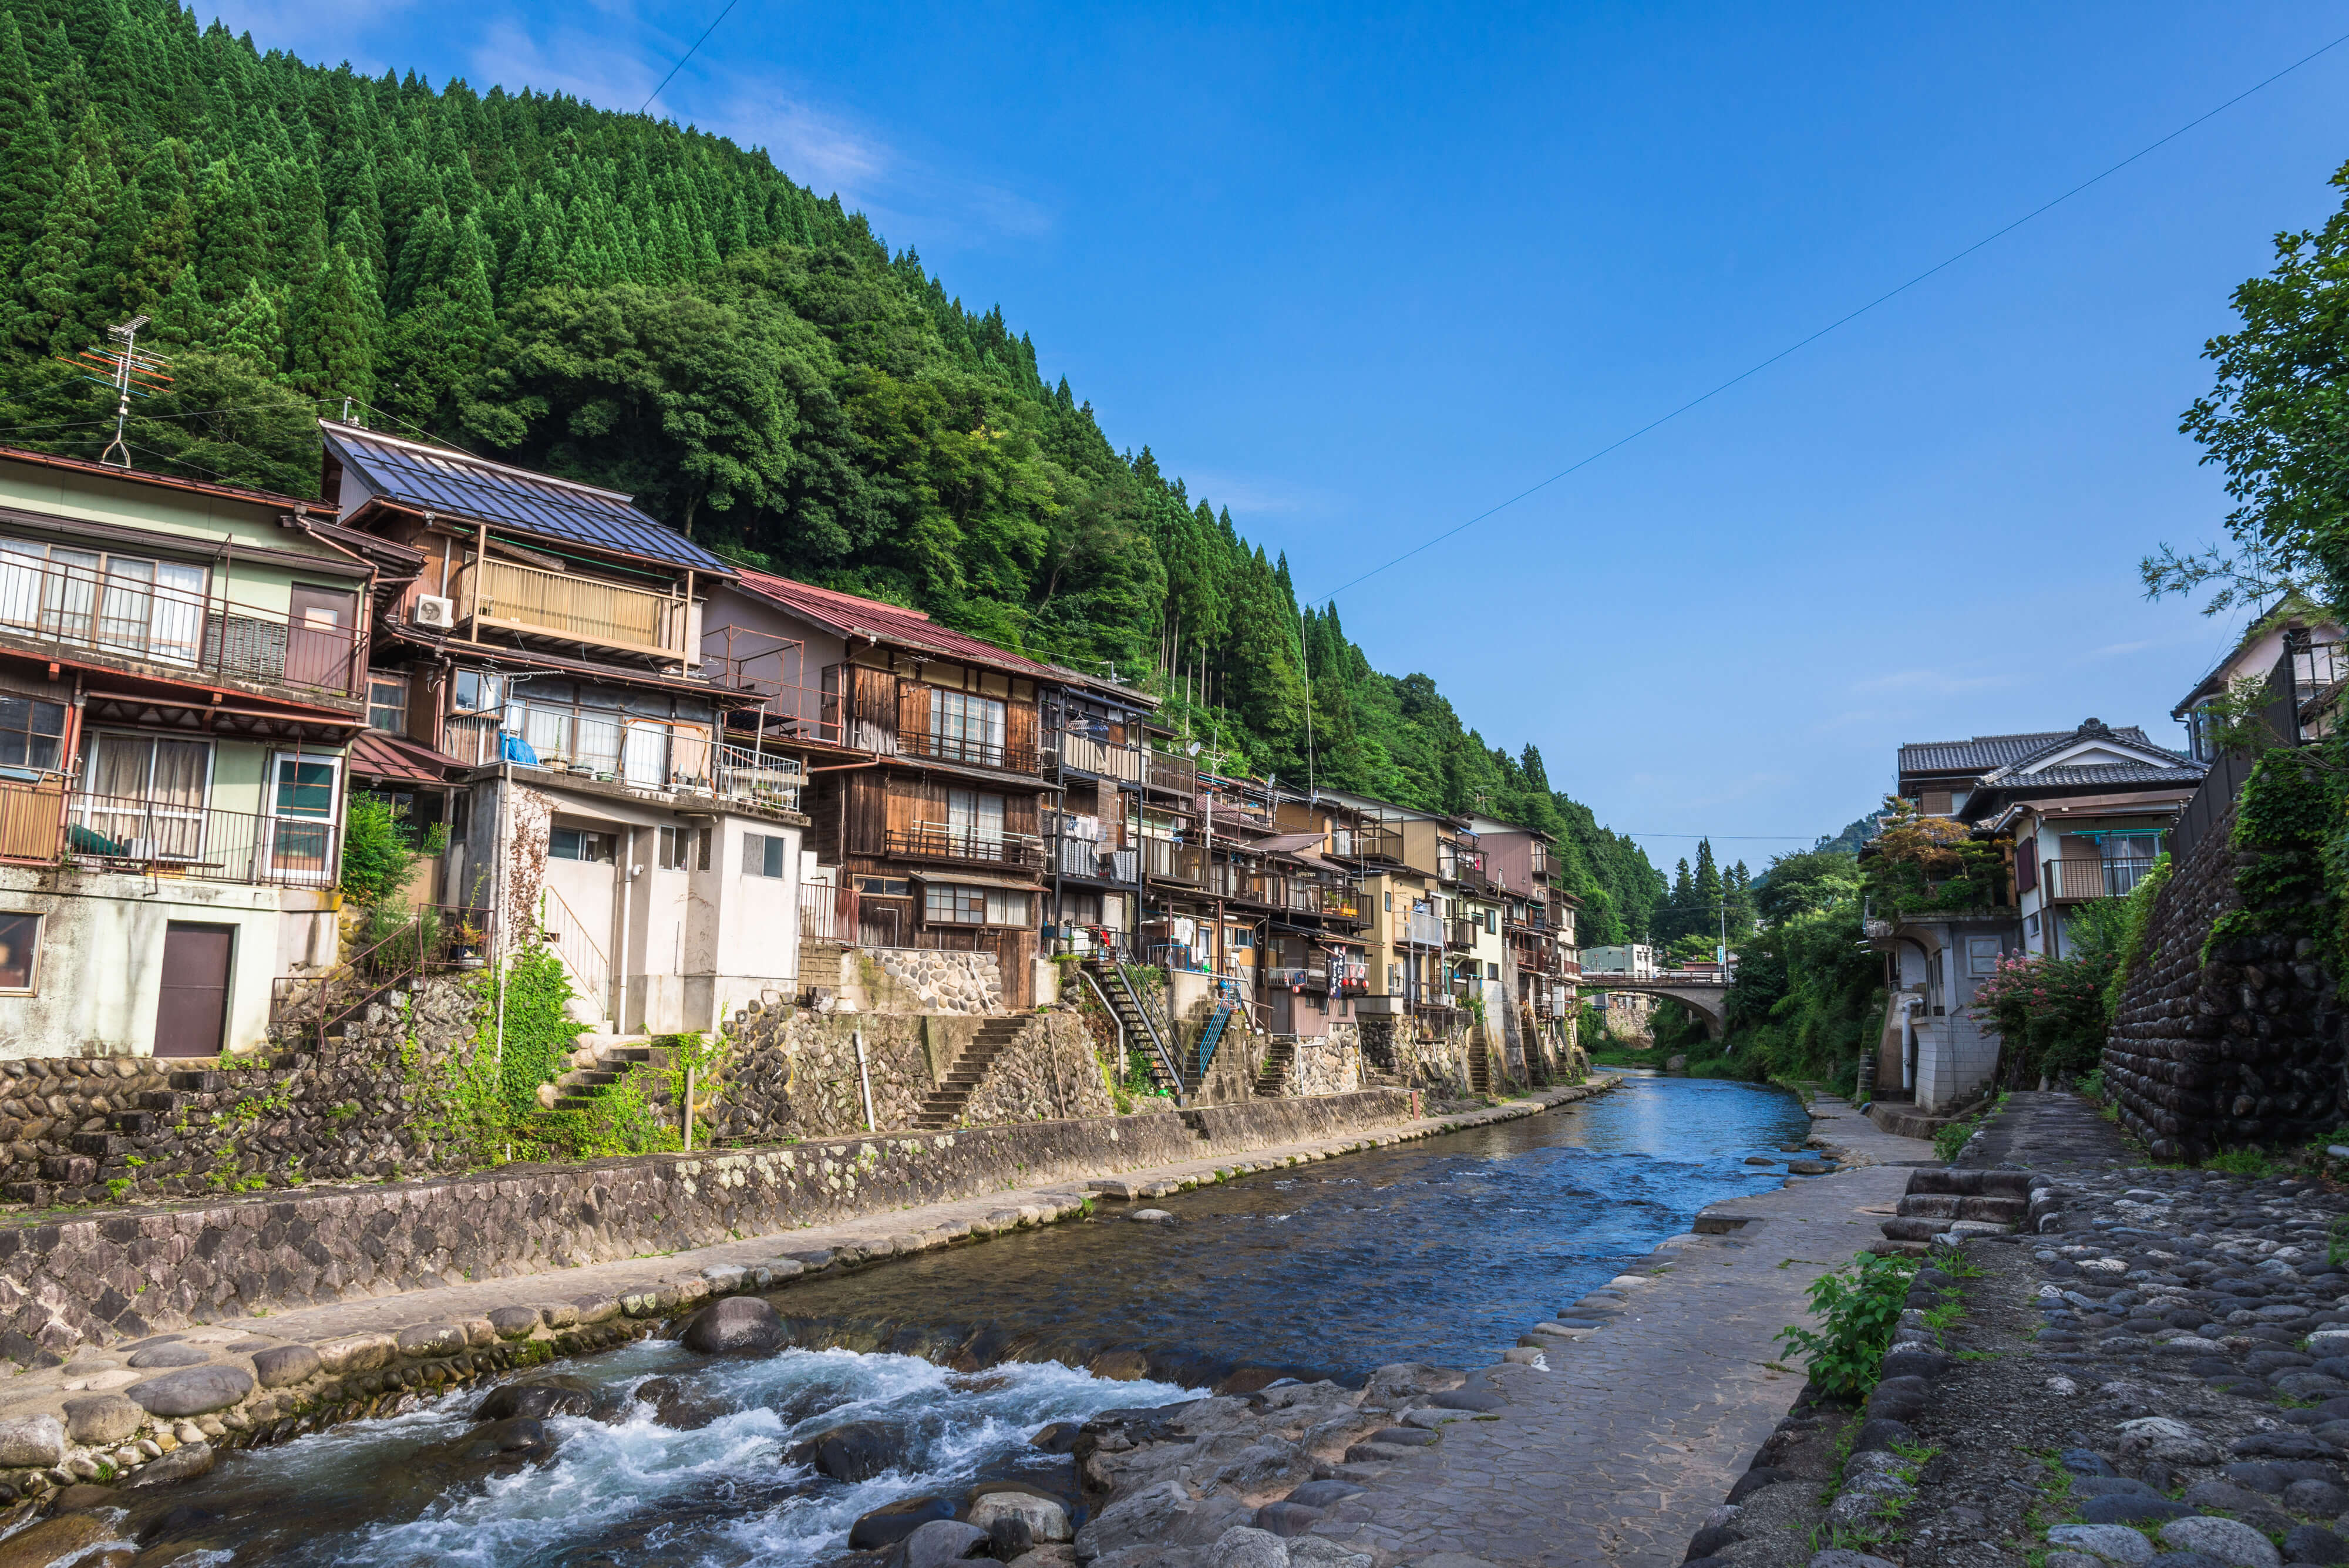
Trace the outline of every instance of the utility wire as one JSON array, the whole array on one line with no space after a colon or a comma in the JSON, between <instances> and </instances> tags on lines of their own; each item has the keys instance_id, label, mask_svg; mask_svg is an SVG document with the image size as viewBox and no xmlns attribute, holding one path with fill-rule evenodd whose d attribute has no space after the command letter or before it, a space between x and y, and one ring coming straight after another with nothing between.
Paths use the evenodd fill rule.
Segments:
<instances>
[{"instance_id":1,"label":"utility wire","mask_svg":"<svg viewBox=\"0 0 2349 1568\"><path fill-rule=\"evenodd\" d=\"M1324 602L1415 556L1568 476L1706 402L1930 278L2102 182L2349 41L2344 33L2147 145L1784 348L1523 491L1314 599Z\"/></svg>"},{"instance_id":2,"label":"utility wire","mask_svg":"<svg viewBox=\"0 0 2349 1568\"><path fill-rule=\"evenodd\" d=\"M679 71L694 56L701 46L735 6L739 0L729 0L725 6L647 98L637 112L643 114Z\"/></svg>"}]
</instances>

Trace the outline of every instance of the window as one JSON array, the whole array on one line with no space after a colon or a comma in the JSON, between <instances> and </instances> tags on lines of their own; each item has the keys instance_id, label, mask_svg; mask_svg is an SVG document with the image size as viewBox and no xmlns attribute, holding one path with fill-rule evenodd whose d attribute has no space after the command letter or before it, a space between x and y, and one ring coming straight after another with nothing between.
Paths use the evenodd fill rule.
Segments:
<instances>
[{"instance_id":1,"label":"window","mask_svg":"<svg viewBox=\"0 0 2349 1568\"><path fill-rule=\"evenodd\" d=\"M453 711L462 714L494 713L502 708L503 684L502 678L495 674L473 670L460 670L455 673L452 695Z\"/></svg>"},{"instance_id":2,"label":"window","mask_svg":"<svg viewBox=\"0 0 2349 1568\"><path fill-rule=\"evenodd\" d=\"M41 635L174 662L194 663L200 652L209 576L204 567L86 549L15 540L0 540L0 624L33 629Z\"/></svg>"},{"instance_id":3,"label":"window","mask_svg":"<svg viewBox=\"0 0 2349 1568\"><path fill-rule=\"evenodd\" d=\"M37 962L43 917L37 914L10 913L0 914L0 993L29 993L36 990Z\"/></svg>"},{"instance_id":4,"label":"window","mask_svg":"<svg viewBox=\"0 0 2349 1568\"><path fill-rule=\"evenodd\" d=\"M1253 949L1255 944L1253 929L1243 927L1229 929L1228 945L1233 949L1243 950Z\"/></svg>"},{"instance_id":5,"label":"window","mask_svg":"<svg viewBox=\"0 0 2349 1568\"><path fill-rule=\"evenodd\" d=\"M101 734L83 774L87 799L77 806L68 846L98 855L129 855L162 859L200 859L212 749L207 742L153 739L142 736Z\"/></svg>"},{"instance_id":6,"label":"window","mask_svg":"<svg viewBox=\"0 0 2349 1568\"><path fill-rule=\"evenodd\" d=\"M709 771L711 739L708 701L657 692L624 691L554 680L537 680L513 686L504 708L503 729L522 736L543 764L610 774L630 784L658 788L681 780L706 780ZM485 687L475 700L495 694Z\"/></svg>"},{"instance_id":7,"label":"window","mask_svg":"<svg viewBox=\"0 0 2349 1568\"><path fill-rule=\"evenodd\" d=\"M932 687L930 693L930 733L936 756L991 766L1000 766L1004 759L1005 703L995 700Z\"/></svg>"},{"instance_id":8,"label":"window","mask_svg":"<svg viewBox=\"0 0 2349 1568\"><path fill-rule=\"evenodd\" d=\"M658 830L657 864L661 869L683 871L695 868L708 869L709 866L711 829L664 826Z\"/></svg>"},{"instance_id":9,"label":"window","mask_svg":"<svg viewBox=\"0 0 2349 1568\"><path fill-rule=\"evenodd\" d=\"M20 697L0 696L0 766L59 771L67 710L63 704Z\"/></svg>"},{"instance_id":10,"label":"window","mask_svg":"<svg viewBox=\"0 0 2349 1568\"><path fill-rule=\"evenodd\" d=\"M1392 913L1393 909L1393 896L1391 890L1382 895L1383 899L1384 912Z\"/></svg>"},{"instance_id":11,"label":"window","mask_svg":"<svg viewBox=\"0 0 2349 1568\"><path fill-rule=\"evenodd\" d=\"M741 874L773 878L783 878L786 875L785 855L789 840L781 836L761 835L744 835Z\"/></svg>"},{"instance_id":12,"label":"window","mask_svg":"<svg viewBox=\"0 0 2349 1568\"><path fill-rule=\"evenodd\" d=\"M550 857L585 862L611 864L616 861L616 836L608 832L558 827L552 829L548 851Z\"/></svg>"},{"instance_id":13,"label":"window","mask_svg":"<svg viewBox=\"0 0 2349 1568\"><path fill-rule=\"evenodd\" d=\"M1485 931L1489 934L1497 934L1499 929L1498 920L1498 911L1489 909L1485 912L1484 922Z\"/></svg>"},{"instance_id":14,"label":"window","mask_svg":"<svg viewBox=\"0 0 2349 1568\"><path fill-rule=\"evenodd\" d=\"M859 893L889 897L911 897L912 886L909 878L861 876L854 878L854 885Z\"/></svg>"},{"instance_id":15,"label":"window","mask_svg":"<svg viewBox=\"0 0 2349 1568\"><path fill-rule=\"evenodd\" d=\"M409 684L406 677L370 676L368 680L368 726L372 729L396 733L405 733L407 726L407 709Z\"/></svg>"},{"instance_id":16,"label":"window","mask_svg":"<svg viewBox=\"0 0 2349 1568\"><path fill-rule=\"evenodd\" d=\"M1925 790L1920 794L1919 809L1921 815L1932 816L1946 816L1952 813L1952 792L1946 789L1937 790Z\"/></svg>"},{"instance_id":17,"label":"window","mask_svg":"<svg viewBox=\"0 0 2349 1568\"><path fill-rule=\"evenodd\" d=\"M1004 796L965 790L950 789L947 792L948 833L953 849L966 849L978 845L999 848L1004 834Z\"/></svg>"},{"instance_id":18,"label":"window","mask_svg":"<svg viewBox=\"0 0 2349 1568\"><path fill-rule=\"evenodd\" d=\"M1993 937L1971 937L1966 940L1968 973L1976 976L1986 976L1994 972L2002 950L2000 939Z\"/></svg>"},{"instance_id":19,"label":"window","mask_svg":"<svg viewBox=\"0 0 2349 1568\"><path fill-rule=\"evenodd\" d=\"M1022 891L931 883L925 888L925 919L931 923L941 923L1018 927L1030 924L1030 895Z\"/></svg>"},{"instance_id":20,"label":"window","mask_svg":"<svg viewBox=\"0 0 2349 1568\"><path fill-rule=\"evenodd\" d=\"M1497 981L1501 978L1499 963L1488 961L1486 966L1487 971L1486 980Z\"/></svg>"}]
</instances>

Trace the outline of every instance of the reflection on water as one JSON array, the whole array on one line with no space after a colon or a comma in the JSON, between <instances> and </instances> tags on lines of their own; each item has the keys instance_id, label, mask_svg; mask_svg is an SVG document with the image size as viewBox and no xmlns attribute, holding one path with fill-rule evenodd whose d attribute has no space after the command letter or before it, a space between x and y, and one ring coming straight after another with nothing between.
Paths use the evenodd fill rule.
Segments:
<instances>
[{"instance_id":1,"label":"reflection on water","mask_svg":"<svg viewBox=\"0 0 2349 1568\"><path fill-rule=\"evenodd\" d=\"M1540 1116L1249 1179L1162 1200L1177 1222L1153 1226L1103 1216L795 1286L772 1297L804 1346L764 1361L703 1362L670 1342L639 1344L565 1367L600 1391L598 1417L554 1417L557 1454L543 1465L491 1473L436 1465L430 1450L464 1431L479 1392L452 1394L407 1417L356 1424L225 1461L212 1476L143 1505L138 1525L167 1505L196 1509L156 1542L161 1555L184 1563L561 1565L564 1568L716 1568L822 1561L839 1552L855 1517L887 1501L1013 1475L1074 1498L1073 1466L1027 1447L1039 1426L1121 1406L1164 1403L1250 1368L1353 1377L1391 1360L1486 1364L1524 1330L1715 1201L1783 1179L1742 1159L1799 1140L1809 1125L1797 1101L1778 1091L1707 1081L1635 1079L1612 1095ZM883 1420L905 1428L898 1469L852 1486L781 1462L789 1442L848 1420ZM1155 1381L1118 1383L1077 1370L1118 1349ZM678 1378L656 1411L635 1393L655 1375Z\"/></svg>"}]
</instances>

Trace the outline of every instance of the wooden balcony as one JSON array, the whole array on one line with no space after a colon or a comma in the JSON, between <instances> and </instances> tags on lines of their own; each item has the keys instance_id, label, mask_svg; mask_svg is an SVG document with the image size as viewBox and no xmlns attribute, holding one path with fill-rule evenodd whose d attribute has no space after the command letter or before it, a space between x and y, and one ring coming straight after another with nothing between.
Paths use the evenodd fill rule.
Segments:
<instances>
[{"instance_id":1,"label":"wooden balcony","mask_svg":"<svg viewBox=\"0 0 2349 1568\"><path fill-rule=\"evenodd\" d=\"M1043 841L1026 834L989 834L959 830L943 825L918 825L907 827L890 827L884 834L883 853L891 857L957 861L1006 867L1030 873L1042 871L1046 864Z\"/></svg>"},{"instance_id":2,"label":"wooden balcony","mask_svg":"<svg viewBox=\"0 0 2349 1568\"><path fill-rule=\"evenodd\" d=\"M1196 793L1196 773L1195 762L1188 757L1152 750L1147 754L1147 787L1189 796Z\"/></svg>"},{"instance_id":3,"label":"wooden balcony","mask_svg":"<svg viewBox=\"0 0 2349 1568\"><path fill-rule=\"evenodd\" d=\"M993 742L973 737L934 734L925 731L908 732L902 731L894 739L894 750L897 755L1025 774L1040 774L1042 766L1041 755L1034 746Z\"/></svg>"},{"instance_id":4,"label":"wooden balcony","mask_svg":"<svg viewBox=\"0 0 2349 1568\"><path fill-rule=\"evenodd\" d=\"M2152 859L2113 859L2074 857L2045 860L2041 867L2045 896L2050 903L2081 902L2128 896L2155 865Z\"/></svg>"},{"instance_id":5,"label":"wooden balcony","mask_svg":"<svg viewBox=\"0 0 2349 1568\"><path fill-rule=\"evenodd\" d=\"M1165 839L1143 839L1141 844L1143 874L1154 880L1174 882L1195 887L1203 886L1206 880L1205 853L1201 846L1178 844Z\"/></svg>"},{"instance_id":6,"label":"wooden balcony","mask_svg":"<svg viewBox=\"0 0 2349 1568\"><path fill-rule=\"evenodd\" d=\"M476 637L485 631L503 632L519 638L595 648L664 662L698 667L701 659L699 642L700 601L492 559L466 564L453 576L450 588L460 619Z\"/></svg>"},{"instance_id":7,"label":"wooden balcony","mask_svg":"<svg viewBox=\"0 0 2349 1568\"><path fill-rule=\"evenodd\" d=\"M1131 783L1141 783L1143 761L1137 747L1113 745L1081 733L1062 733L1056 739L1055 754L1061 767L1099 777L1112 778Z\"/></svg>"}]
</instances>

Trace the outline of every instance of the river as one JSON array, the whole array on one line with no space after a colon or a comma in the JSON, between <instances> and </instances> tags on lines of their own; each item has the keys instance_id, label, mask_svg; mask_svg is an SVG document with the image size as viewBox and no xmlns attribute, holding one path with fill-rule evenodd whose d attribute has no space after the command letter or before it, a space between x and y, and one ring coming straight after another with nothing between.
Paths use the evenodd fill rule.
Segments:
<instances>
[{"instance_id":1,"label":"river","mask_svg":"<svg viewBox=\"0 0 2349 1568\"><path fill-rule=\"evenodd\" d=\"M1069 1492L1070 1461L1040 1455L1025 1439L1045 1423L1289 1375L1354 1380L1386 1362L1488 1365L1523 1332L1720 1199L1777 1186L1783 1175L1743 1161L1799 1142L1809 1122L1793 1096L1752 1085L1631 1075L1617 1092L1544 1115L1217 1185L1160 1201L1173 1223L1133 1223L1112 1204L1095 1218L798 1284L773 1296L799 1345L768 1360L706 1362L668 1341L646 1341L563 1367L597 1388L598 1416L553 1417L559 1448L544 1463L485 1473L436 1451L468 1430L479 1390L452 1393L403 1417L365 1421L225 1459L211 1477L173 1490L169 1502L191 1510L162 1540L212 1551L186 1563L477 1564L489 1568L712 1568L823 1561L841 1552L849 1523L885 1501L1009 1478ZM850 1486L778 1462L786 1443L851 1419L903 1422L909 1436L900 1469ZM1118 1382L1081 1369L1098 1365L1143 1376Z\"/></svg>"}]
</instances>

